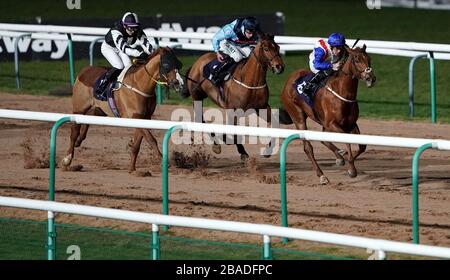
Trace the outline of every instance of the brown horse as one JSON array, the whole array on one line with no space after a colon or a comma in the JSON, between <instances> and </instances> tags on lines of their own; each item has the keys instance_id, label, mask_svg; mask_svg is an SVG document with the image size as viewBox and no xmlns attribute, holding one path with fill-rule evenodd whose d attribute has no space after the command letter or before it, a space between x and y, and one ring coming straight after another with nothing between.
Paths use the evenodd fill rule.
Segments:
<instances>
[{"instance_id":1,"label":"brown horse","mask_svg":"<svg viewBox=\"0 0 450 280\"><path fill-rule=\"evenodd\" d=\"M281 74L284 69L284 63L279 52L279 47L274 41L274 37L262 33L257 44L247 60L239 62L234 73L229 80L224 83L223 88L223 93L208 80L203 78L203 68L216 57L216 53L208 53L201 56L186 73L187 79L187 85L186 89L181 95L185 97L192 96L193 102L200 101L203 108L203 100L208 97L216 104L220 107L226 109L241 109L245 111L251 109L258 111L258 109L267 109L267 120L270 124L271 109L268 103L269 97L269 90L266 83L266 74L269 67L276 74ZM236 143L237 148L243 160L247 159L248 155L242 144ZM213 152L217 153L221 153L221 147L213 134L211 134L214 140ZM198 115L194 116L196 121L203 122L203 113L201 110L201 119L197 119ZM234 118L234 125L238 121Z\"/></svg>"},{"instance_id":2,"label":"brown horse","mask_svg":"<svg viewBox=\"0 0 450 280\"><path fill-rule=\"evenodd\" d=\"M156 101L155 88L158 83L166 84L173 89L178 92L183 88L183 81L178 73L178 69L181 68L181 63L170 48L159 48L147 59L140 64L134 65L127 72L122 82L122 86L114 92L114 99L120 116L124 118L146 119L150 119L156 108ZM73 88L73 92L72 101L74 114L79 114L103 116L114 116L112 111L106 101L99 101L93 97L93 88L97 79L109 69L102 67L85 67L80 71ZM131 148L131 162L129 168L129 172L135 171L135 166L137 157L143 137L144 137L151 147L152 150L156 150L161 159L161 153L158 148L157 142L150 130L144 129L136 129L134 135L133 144ZM74 157L74 148L79 147L86 136L89 126L73 123L71 129L70 144L67 154L61 163L66 167L70 165Z\"/></svg>"},{"instance_id":3,"label":"brown horse","mask_svg":"<svg viewBox=\"0 0 450 280\"><path fill-rule=\"evenodd\" d=\"M364 44L363 48L352 49L346 46L346 53L343 57L343 64L340 70L327 81L325 87L318 90L313 105L314 109L307 105L305 101L299 97L293 85L296 79L311 72L305 69L298 70L289 75L281 94L281 101L285 111L280 110L280 122L286 124L294 123L297 129L302 130L307 130L306 121L308 117L322 126L324 131L330 132L349 133L359 134L360 132L357 122L359 114L358 104L356 99L359 79L366 82L367 87L372 87L377 80L371 67L371 60L366 51L366 47ZM313 149L309 141L303 141L304 146L304 150L310 160L317 175L320 179L320 184L327 184L329 181L318 165L314 156ZM355 154L352 154L351 145L347 143L347 152L349 168L347 172L350 177L357 177L357 172L353 161L366 150L366 145L359 145ZM336 165L344 165L343 151L338 149L335 145L329 142L321 142L336 155ZM283 116L283 112L289 114Z\"/></svg>"}]
</instances>

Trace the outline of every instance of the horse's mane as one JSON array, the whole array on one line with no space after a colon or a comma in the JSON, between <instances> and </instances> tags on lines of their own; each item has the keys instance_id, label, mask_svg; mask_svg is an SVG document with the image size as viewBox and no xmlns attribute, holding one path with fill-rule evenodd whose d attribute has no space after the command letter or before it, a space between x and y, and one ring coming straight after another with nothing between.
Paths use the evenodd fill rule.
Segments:
<instances>
[{"instance_id":1,"label":"horse's mane","mask_svg":"<svg viewBox=\"0 0 450 280\"><path fill-rule=\"evenodd\" d=\"M128 73L134 73L141 69L143 67L152 59L159 54L161 54L163 48L159 48L153 52L149 57L143 60L138 61L137 63L133 65L129 68Z\"/></svg>"}]
</instances>

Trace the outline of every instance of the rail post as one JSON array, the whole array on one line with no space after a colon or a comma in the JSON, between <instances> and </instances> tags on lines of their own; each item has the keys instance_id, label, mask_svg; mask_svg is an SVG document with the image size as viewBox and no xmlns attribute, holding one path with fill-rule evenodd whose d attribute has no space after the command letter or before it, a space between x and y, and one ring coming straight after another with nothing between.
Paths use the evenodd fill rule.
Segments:
<instances>
[{"instance_id":1,"label":"rail post","mask_svg":"<svg viewBox=\"0 0 450 280\"><path fill-rule=\"evenodd\" d=\"M421 54L414 57L410 60L409 69L409 114L410 118L414 118L414 67L416 62L419 58L423 58L427 57L429 59L430 75L430 87L431 109L431 115L432 123L436 123L437 118L436 107L436 84L435 61L433 52L428 52L428 54Z\"/></svg>"},{"instance_id":2,"label":"rail post","mask_svg":"<svg viewBox=\"0 0 450 280\"><path fill-rule=\"evenodd\" d=\"M51 131L50 148L49 184L49 201L55 201L55 169L56 165L55 161L56 149L56 140L57 132L60 126L65 123L71 121L71 117L63 117L56 122L53 126ZM54 221L54 214L52 211L48 211L47 237L47 252L48 260L55 260L56 256L56 231Z\"/></svg>"},{"instance_id":3,"label":"rail post","mask_svg":"<svg viewBox=\"0 0 450 280\"><path fill-rule=\"evenodd\" d=\"M100 37L98 38L97 38L92 41L91 42L89 48L89 56L90 66L93 66L94 64L94 50L95 44L99 42L104 40L104 38Z\"/></svg>"},{"instance_id":4,"label":"rail post","mask_svg":"<svg viewBox=\"0 0 450 280\"><path fill-rule=\"evenodd\" d=\"M20 89L21 86L20 81L19 59L19 47L18 49L19 40L24 38L27 37L31 37L31 34L23 34L15 38L14 43L14 49L15 67L16 81L16 85L17 89Z\"/></svg>"},{"instance_id":5,"label":"rail post","mask_svg":"<svg viewBox=\"0 0 450 280\"><path fill-rule=\"evenodd\" d=\"M169 207L168 190L169 186L168 177L169 153L169 141L171 137L171 136L174 132L182 129L182 126L178 125L174 126L167 130L164 136L163 142L163 146L162 151L163 149L162 178L162 195L163 207L162 211L164 215L168 215L169 213ZM163 230L165 231L169 228L167 226L163 226Z\"/></svg>"},{"instance_id":6,"label":"rail post","mask_svg":"<svg viewBox=\"0 0 450 280\"><path fill-rule=\"evenodd\" d=\"M413 225L413 243L419 244L419 184L418 180L419 168L419 163L420 157L423 152L428 149L433 148L433 143L429 143L423 145L417 149L414 155L412 163L412 191Z\"/></svg>"},{"instance_id":7,"label":"rail post","mask_svg":"<svg viewBox=\"0 0 450 280\"><path fill-rule=\"evenodd\" d=\"M74 79L75 81L74 74L74 68L73 51L73 46L72 35L69 33L67 33L68 41L69 62L70 78L70 82L72 87L74 84Z\"/></svg>"},{"instance_id":8,"label":"rail post","mask_svg":"<svg viewBox=\"0 0 450 280\"><path fill-rule=\"evenodd\" d=\"M280 151L280 192L281 200L282 222L282 226L287 227L288 227L287 206L287 201L286 178L286 151L288 146L290 142L296 139L301 139L300 135L298 134L294 134L285 139L282 144ZM283 243L287 243L288 239L287 238L283 238Z\"/></svg>"}]
</instances>

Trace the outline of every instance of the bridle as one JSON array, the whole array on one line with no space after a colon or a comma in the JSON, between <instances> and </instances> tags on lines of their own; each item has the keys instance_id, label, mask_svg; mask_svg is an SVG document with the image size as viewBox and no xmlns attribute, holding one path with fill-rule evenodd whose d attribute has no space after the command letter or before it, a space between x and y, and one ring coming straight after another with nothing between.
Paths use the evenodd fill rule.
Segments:
<instances>
[{"instance_id":1,"label":"bridle","mask_svg":"<svg viewBox=\"0 0 450 280\"><path fill-rule=\"evenodd\" d=\"M268 65L271 65L273 60L278 57L281 58L281 56L279 52L278 52L271 57L272 58L267 58L267 63L265 64L262 63L258 56L257 57L254 51L252 51L251 54L254 55L256 60L260 66L264 67L268 67ZM261 47L260 52L264 52L264 50L262 46Z\"/></svg>"},{"instance_id":2,"label":"bridle","mask_svg":"<svg viewBox=\"0 0 450 280\"><path fill-rule=\"evenodd\" d=\"M351 56L351 61L352 65L356 71L357 75L356 75L353 73L346 73L341 67L341 72L346 75L350 76L351 74L353 80L354 79L357 77L360 79L361 78L363 73L364 73L368 74L372 72L372 68L371 67L367 67L364 69L363 70L359 69L355 63L355 59L353 55L347 51L347 55L343 60L343 61L345 65L347 59Z\"/></svg>"}]
</instances>

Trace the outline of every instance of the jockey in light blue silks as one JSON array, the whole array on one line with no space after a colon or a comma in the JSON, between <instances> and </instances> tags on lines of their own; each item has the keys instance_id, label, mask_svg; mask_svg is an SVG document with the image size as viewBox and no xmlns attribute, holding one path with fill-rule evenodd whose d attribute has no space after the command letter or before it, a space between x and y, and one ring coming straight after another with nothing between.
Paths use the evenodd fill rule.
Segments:
<instances>
[{"instance_id":1,"label":"jockey in light blue silks","mask_svg":"<svg viewBox=\"0 0 450 280\"><path fill-rule=\"evenodd\" d=\"M243 18L239 18L221 28L213 37L212 42L213 48L217 55L217 58L221 65L215 68L213 74L211 81L216 85L221 81L220 74L226 71L231 65L240 61L250 55L257 43L259 33L260 29L258 21L253 17L247 17Z\"/></svg>"},{"instance_id":2,"label":"jockey in light blue silks","mask_svg":"<svg viewBox=\"0 0 450 280\"><path fill-rule=\"evenodd\" d=\"M321 39L317 42L312 52L309 57L309 65L311 70L315 75L303 88L305 94L309 95L314 87L316 85L339 69L342 63L341 59L345 53L346 40L343 34L339 33L334 33L329 36L327 43L325 40Z\"/></svg>"}]
</instances>

